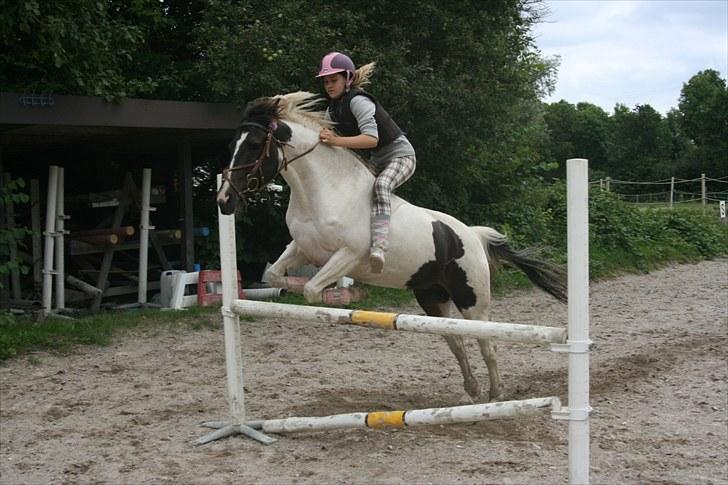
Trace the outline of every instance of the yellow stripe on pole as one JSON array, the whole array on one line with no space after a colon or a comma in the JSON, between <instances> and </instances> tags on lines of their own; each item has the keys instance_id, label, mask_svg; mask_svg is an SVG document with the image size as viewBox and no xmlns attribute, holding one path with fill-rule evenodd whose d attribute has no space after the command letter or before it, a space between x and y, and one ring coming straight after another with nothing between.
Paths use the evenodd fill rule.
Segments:
<instances>
[{"instance_id":1,"label":"yellow stripe on pole","mask_svg":"<svg viewBox=\"0 0 728 485\"><path fill-rule=\"evenodd\" d=\"M394 313L379 312L360 310L354 310L351 315L351 323L361 325L370 325L387 329L396 329L395 323L398 314Z\"/></svg>"},{"instance_id":2,"label":"yellow stripe on pole","mask_svg":"<svg viewBox=\"0 0 728 485\"><path fill-rule=\"evenodd\" d=\"M405 425L404 419L405 411L383 411L379 412L371 412L366 415L366 425L371 428L403 428Z\"/></svg>"}]
</instances>

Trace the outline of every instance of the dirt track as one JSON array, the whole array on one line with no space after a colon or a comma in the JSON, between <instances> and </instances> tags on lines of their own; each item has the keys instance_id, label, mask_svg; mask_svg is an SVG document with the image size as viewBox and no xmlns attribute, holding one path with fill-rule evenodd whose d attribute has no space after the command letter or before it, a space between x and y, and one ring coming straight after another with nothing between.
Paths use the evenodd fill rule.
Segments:
<instances>
[{"instance_id":1,"label":"dirt track","mask_svg":"<svg viewBox=\"0 0 728 485\"><path fill-rule=\"evenodd\" d=\"M202 420L224 418L227 410L222 330L154 334L150 331L129 336L108 348L87 348L70 357L36 354L36 364L22 358L0 365L0 483L322 483L563 483L567 480L566 424L543 417L465 425L422 427L395 431L355 430L287 436L268 447L237 437L196 448L190 443L207 431L197 425ZM591 294L592 338L597 346L592 355L591 402L595 409L592 421L592 483L728 483L728 260L672 267L646 275L632 275L593 284ZM250 417L314 416L344 412L454 405L462 394L461 375L444 341L440 337L286 321L261 320L243 325L247 409ZM554 395L566 402L566 357L531 345L499 345L499 361L508 400ZM494 301L492 320L565 326L566 307L533 290ZM471 359L485 387L485 367L472 343Z\"/></svg>"}]
</instances>

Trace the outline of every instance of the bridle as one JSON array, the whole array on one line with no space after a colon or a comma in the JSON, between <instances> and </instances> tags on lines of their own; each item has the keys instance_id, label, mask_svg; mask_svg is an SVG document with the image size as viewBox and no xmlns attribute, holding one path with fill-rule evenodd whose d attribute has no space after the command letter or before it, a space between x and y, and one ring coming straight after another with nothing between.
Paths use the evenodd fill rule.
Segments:
<instances>
[{"instance_id":1,"label":"bridle","mask_svg":"<svg viewBox=\"0 0 728 485\"><path fill-rule=\"evenodd\" d=\"M245 203L247 194L255 193L261 190L264 179L263 168L263 163L270 155L270 149L273 144L279 149L282 155L282 163L279 162L276 172L271 179L273 179L284 170L287 170L289 164L298 159L312 152L321 142L319 141L310 148L289 160L287 159L283 148L291 145L276 138L273 133L278 127L277 121L274 118L267 127L262 124L250 121L243 122L240 127L250 127L262 130L266 133L266 140L257 159L253 162L247 164L231 167L224 168L222 172L222 177L223 181L227 181L242 203ZM231 174L235 171L249 169L246 179L246 187L242 190L233 183Z\"/></svg>"}]
</instances>

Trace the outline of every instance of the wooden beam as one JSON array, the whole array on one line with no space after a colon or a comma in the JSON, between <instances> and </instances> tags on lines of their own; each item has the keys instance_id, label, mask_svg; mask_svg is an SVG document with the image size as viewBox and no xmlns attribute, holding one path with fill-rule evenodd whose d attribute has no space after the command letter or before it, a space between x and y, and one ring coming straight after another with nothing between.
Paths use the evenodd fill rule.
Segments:
<instances>
[{"instance_id":1,"label":"wooden beam","mask_svg":"<svg viewBox=\"0 0 728 485\"><path fill-rule=\"evenodd\" d=\"M85 126L192 129L235 129L240 120L240 111L232 104L132 99L124 99L114 102L108 102L99 97L51 95L52 104L34 106L23 102L24 94L4 92L0 94L0 124L29 125Z\"/></svg>"},{"instance_id":2,"label":"wooden beam","mask_svg":"<svg viewBox=\"0 0 728 485\"><path fill-rule=\"evenodd\" d=\"M181 194L180 215L180 220L182 231L182 264L184 269L188 272L192 272L194 263L194 232L193 209L192 162L191 146L189 140L185 139L178 144L178 152Z\"/></svg>"}]
</instances>

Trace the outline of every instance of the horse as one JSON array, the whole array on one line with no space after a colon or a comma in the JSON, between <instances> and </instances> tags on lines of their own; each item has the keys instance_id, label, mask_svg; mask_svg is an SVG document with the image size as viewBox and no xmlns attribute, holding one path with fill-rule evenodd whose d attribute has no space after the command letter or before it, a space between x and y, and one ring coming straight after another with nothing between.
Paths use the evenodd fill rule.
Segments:
<instances>
[{"instance_id":1,"label":"horse","mask_svg":"<svg viewBox=\"0 0 728 485\"><path fill-rule=\"evenodd\" d=\"M369 265L370 211L375 175L352 150L319 143L319 130L332 125L316 107L319 98L312 93L297 92L289 94L260 98L249 103L243 113L243 119L231 144L231 158L229 166L223 170L223 182L217 194L217 203L222 214L232 214L249 195L258 191L280 174L290 187L290 199L285 219L292 241L265 275L272 286L285 288L287 271L309 263L321 268L304 286L304 298L311 303L321 302L323 290L344 275L373 286L410 289L427 315L449 317L452 303L465 319L487 320L491 298L489 260L498 259L510 263L523 271L534 284L562 302L566 301L566 276L562 268L538 259L525 251L516 251L509 247L506 236L489 227L466 225L450 215L414 205L395 195L392 198L390 243L383 272L371 273ZM474 402L481 398L480 386L471 369L462 337L444 336L457 361L463 376L465 393L461 401ZM479 339L478 344L489 374L489 400L494 401L502 397L502 385L497 366L495 344L487 339Z\"/></svg>"}]
</instances>

